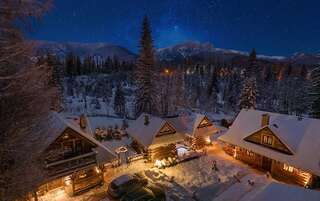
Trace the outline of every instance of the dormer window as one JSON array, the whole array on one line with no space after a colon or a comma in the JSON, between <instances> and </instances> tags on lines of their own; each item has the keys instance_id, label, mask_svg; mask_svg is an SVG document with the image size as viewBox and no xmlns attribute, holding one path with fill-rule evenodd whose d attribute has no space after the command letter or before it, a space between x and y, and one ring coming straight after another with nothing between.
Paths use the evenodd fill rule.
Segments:
<instances>
[{"instance_id":1,"label":"dormer window","mask_svg":"<svg viewBox=\"0 0 320 201\"><path fill-rule=\"evenodd\" d=\"M272 146L273 142L273 137L268 135L263 135L262 138L263 136L263 141L262 139L263 144L269 145Z\"/></svg>"},{"instance_id":2,"label":"dormer window","mask_svg":"<svg viewBox=\"0 0 320 201\"><path fill-rule=\"evenodd\" d=\"M294 167L290 166L291 165L284 164L283 169L287 171L292 173L294 171Z\"/></svg>"}]
</instances>

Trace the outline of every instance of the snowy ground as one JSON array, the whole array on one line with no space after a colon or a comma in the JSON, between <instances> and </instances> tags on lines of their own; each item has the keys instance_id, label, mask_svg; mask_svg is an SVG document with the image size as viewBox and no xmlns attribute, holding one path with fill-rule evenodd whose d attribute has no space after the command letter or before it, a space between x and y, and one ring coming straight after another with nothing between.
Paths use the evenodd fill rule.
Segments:
<instances>
[{"instance_id":1,"label":"snowy ground","mask_svg":"<svg viewBox=\"0 0 320 201\"><path fill-rule=\"evenodd\" d=\"M247 166L227 155L223 152L218 144L214 143L207 151L207 155L201 157L197 159L191 160L166 169L160 169L152 168L152 164L146 163L142 160L134 162L129 165L123 165L117 168L108 170L105 174L105 186L93 190L80 196L69 198L60 195L60 199L47 199L57 201L63 200L68 201L83 200L98 201L105 197L108 183L118 176L127 173L135 173L139 172L144 174L150 181L156 183L164 188L166 192L169 201L175 201L179 200L190 201L194 200L203 201L243 201L248 199L265 187L271 180L261 173ZM217 162L218 172L212 169L213 160ZM248 180L255 181L253 186L248 184Z\"/></svg>"}]
</instances>

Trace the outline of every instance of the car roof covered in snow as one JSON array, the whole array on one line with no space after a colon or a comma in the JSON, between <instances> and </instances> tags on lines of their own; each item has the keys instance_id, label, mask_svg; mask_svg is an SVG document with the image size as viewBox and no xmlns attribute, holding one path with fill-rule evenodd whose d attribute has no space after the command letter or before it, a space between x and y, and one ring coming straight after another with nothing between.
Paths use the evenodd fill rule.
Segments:
<instances>
[{"instance_id":1,"label":"car roof covered in snow","mask_svg":"<svg viewBox=\"0 0 320 201\"><path fill-rule=\"evenodd\" d=\"M247 200L250 201L284 201L286 200L291 201L319 201L320 199L320 192L315 190L306 189L301 187L288 185L272 182L269 184L261 191L251 199Z\"/></svg>"},{"instance_id":2,"label":"car roof covered in snow","mask_svg":"<svg viewBox=\"0 0 320 201\"><path fill-rule=\"evenodd\" d=\"M128 134L131 136L145 147L148 147L154 143L161 144L168 143L178 141L184 138L183 137L182 135L177 133L171 135L167 135L161 136L156 138L156 136L159 132L162 127L167 123L173 128L175 127L170 124L170 123L163 119L162 118L151 115L144 113L143 113L133 122L132 122L127 130ZM149 123L145 125L145 120L146 116L147 116Z\"/></svg>"},{"instance_id":3,"label":"car roof covered in snow","mask_svg":"<svg viewBox=\"0 0 320 201\"><path fill-rule=\"evenodd\" d=\"M212 134L218 130L216 127L212 126L204 128L198 129L197 129L202 120L206 117L205 115L197 113L192 113L188 114L182 114L176 117L170 117L165 119L172 124L176 129L178 132L183 133L194 136L199 135L207 135Z\"/></svg>"},{"instance_id":4,"label":"car roof covered in snow","mask_svg":"<svg viewBox=\"0 0 320 201\"><path fill-rule=\"evenodd\" d=\"M242 147L278 161L285 163L315 174L320 176L320 154L319 150L320 144L320 120L308 118L301 118L294 116L255 110L241 110L231 127L225 134L219 137L219 140ZM245 141L244 138L245 138L267 126L292 152L294 155L289 155L270 149L266 147ZM264 127L261 124L262 115L268 114L270 118L269 125Z\"/></svg>"},{"instance_id":5,"label":"car roof covered in snow","mask_svg":"<svg viewBox=\"0 0 320 201\"><path fill-rule=\"evenodd\" d=\"M47 126L45 137L42 146L41 150L43 151L61 135L67 128L71 129L97 146L96 148L95 148L98 153L97 157L98 161L99 162L103 162L111 160L115 158L116 157L112 152L112 151L105 146L103 145L95 139L93 137L82 130L79 125L76 124L71 120L66 119L64 116L56 112L52 112L49 116L46 122Z\"/></svg>"},{"instance_id":6,"label":"car roof covered in snow","mask_svg":"<svg viewBox=\"0 0 320 201\"><path fill-rule=\"evenodd\" d=\"M113 180L112 183L117 186L120 186L126 183L134 178L133 175L127 174L123 174L125 175L122 175Z\"/></svg>"}]
</instances>

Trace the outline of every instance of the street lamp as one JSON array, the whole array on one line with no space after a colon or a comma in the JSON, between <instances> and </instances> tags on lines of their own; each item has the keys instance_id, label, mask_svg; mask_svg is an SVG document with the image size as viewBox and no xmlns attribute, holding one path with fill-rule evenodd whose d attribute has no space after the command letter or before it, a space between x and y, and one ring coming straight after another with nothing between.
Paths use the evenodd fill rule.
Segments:
<instances>
[{"instance_id":1,"label":"street lamp","mask_svg":"<svg viewBox=\"0 0 320 201\"><path fill-rule=\"evenodd\" d=\"M170 71L167 67L164 71L165 74L168 75L170 74Z\"/></svg>"}]
</instances>

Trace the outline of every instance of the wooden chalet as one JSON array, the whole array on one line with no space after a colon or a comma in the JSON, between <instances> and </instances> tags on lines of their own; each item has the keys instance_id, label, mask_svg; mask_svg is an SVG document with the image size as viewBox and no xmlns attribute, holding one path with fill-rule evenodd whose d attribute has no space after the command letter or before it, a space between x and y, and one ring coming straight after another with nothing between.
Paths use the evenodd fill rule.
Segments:
<instances>
[{"instance_id":1,"label":"wooden chalet","mask_svg":"<svg viewBox=\"0 0 320 201\"><path fill-rule=\"evenodd\" d=\"M182 133L187 136L189 137L189 138L197 148L201 148L206 144L211 143L211 136L218 131L218 128L214 126L214 124L209 120L207 116L206 116L202 114L193 113L189 114L183 114L179 116L165 119L169 122L176 128L177 132Z\"/></svg>"},{"instance_id":2,"label":"wooden chalet","mask_svg":"<svg viewBox=\"0 0 320 201\"><path fill-rule=\"evenodd\" d=\"M137 148L142 150L147 156L150 161L160 160L165 158L172 157L176 157L176 149L175 144L184 140L184 135L176 131L176 129L167 121L161 118L157 117L144 113L139 116L139 118L132 123L127 130L128 134L134 139L133 146Z\"/></svg>"},{"instance_id":3,"label":"wooden chalet","mask_svg":"<svg viewBox=\"0 0 320 201\"><path fill-rule=\"evenodd\" d=\"M85 122L81 122L81 126L68 121L59 114L53 113L50 117L47 122L49 126L48 131L51 133L47 133L41 148L41 155L45 162L44 167L49 177L39 189L38 193L43 193L62 186L69 195L74 195L100 184L103 182L103 177L101 169L103 163L110 161L115 157L108 149L83 131L80 127L85 127Z\"/></svg>"},{"instance_id":4,"label":"wooden chalet","mask_svg":"<svg viewBox=\"0 0 320 201\"><path fill-rule=\"evenodd\" d=\"M218 138L225 143L224 150L235 158L255 167L269 172L275 178L282 181L303 186L315 187L319 184L320 168L320 154L319 150L320 144L320 120L286 115L254 110L242 110L237 117L230 129L223 135Z\"/></svg>"}]
</instances>

